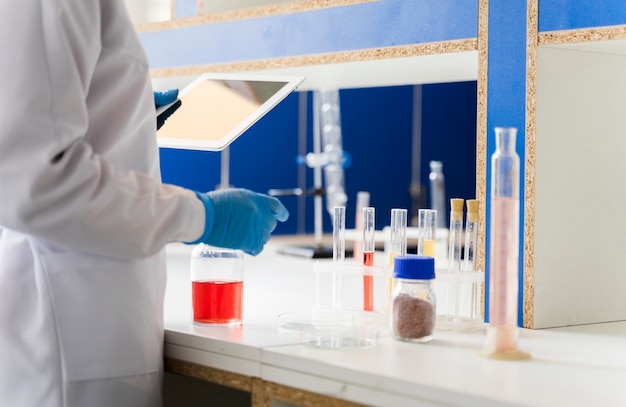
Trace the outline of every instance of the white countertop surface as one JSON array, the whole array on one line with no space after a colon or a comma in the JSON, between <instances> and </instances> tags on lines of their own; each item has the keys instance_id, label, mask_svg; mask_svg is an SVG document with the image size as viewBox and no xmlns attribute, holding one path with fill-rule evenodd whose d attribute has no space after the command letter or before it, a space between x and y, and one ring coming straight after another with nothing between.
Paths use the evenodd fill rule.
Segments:
<instances>
[{"instance_id":1,"label":"white countertop surface","mask_svg":"<svg viewBox=\"0 0 626 407\"><path fill-rule=\"evenodd\" d=\"M394 340L384 331L374 348L341 350L323 349L300 345L300 332L278 328L278 315L285 312L310 311L315 301L315 280L312 260L275 254L279 243L274 238L258 257L245 257L243 326L233 328L197 326L191 323L191 292L189 273L191 246L173 244L168 246L168 279L165 308L165 350L166 356L365 404L385 406L626 406L626 321L604 324L541 330L520 330L520 349L531 354L531 361L514 362L490 360L477 355L484 341L484 332L463 333L435 332L433 341L426 344L413 344Z\"/></svg>"}]
</instances>

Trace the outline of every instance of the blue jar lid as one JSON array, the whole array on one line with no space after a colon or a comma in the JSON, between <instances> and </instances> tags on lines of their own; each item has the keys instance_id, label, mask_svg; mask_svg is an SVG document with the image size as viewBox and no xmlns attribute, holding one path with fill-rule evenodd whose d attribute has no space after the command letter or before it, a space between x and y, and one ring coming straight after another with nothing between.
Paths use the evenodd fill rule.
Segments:
<instances>
[{"instance_id":1,"label":"blue jar lid","mask_svg":"<svg viewBox=\"0 0 626 407\"><path fill-rule=\"evenodd\" d=\"M395 278L422 280L430 280L435 278L435 271L434 258L427 256L410 254L406 255L396 256L394 259L394 271L393 273Z\"/></svg>"}]
</instances>

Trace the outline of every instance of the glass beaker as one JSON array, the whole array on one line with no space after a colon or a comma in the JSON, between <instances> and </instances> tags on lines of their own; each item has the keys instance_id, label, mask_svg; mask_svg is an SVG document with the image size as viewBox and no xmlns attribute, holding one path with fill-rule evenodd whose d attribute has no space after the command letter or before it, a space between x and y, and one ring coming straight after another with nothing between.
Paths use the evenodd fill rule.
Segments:
<instances>
[{"instance_id":1,"label":"glass beaker","mask_svg":"<svg viewBox=\"0 0 626 407\"><path fill-rule=\"evenodd\" d=\"M197 324L229 326L240 325L242 321L243 291L243 251L213 247L205 244L199 244L193 250L191 256L191 274L193 322Z\"/></svg>"}]
</instances>

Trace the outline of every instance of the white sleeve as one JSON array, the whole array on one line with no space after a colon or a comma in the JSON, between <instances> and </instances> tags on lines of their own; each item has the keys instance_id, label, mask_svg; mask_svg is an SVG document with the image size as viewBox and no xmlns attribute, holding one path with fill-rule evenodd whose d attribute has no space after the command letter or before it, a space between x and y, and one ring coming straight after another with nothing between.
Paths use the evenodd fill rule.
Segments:
<instances>
[{"instance_id":1,"label":"white sleeve","mask_svg":"<svg viewBox=\"0 0 626 407\"><path fill-rule=\"evenodd\" d=\"M0 226L59 243L74 249L117 258L138 258L156 253L170 241L194 241L202 234L204 227L204 206L191 190L161 184L158 173L158 153L155 140L154 108L145 57L121 59L114 53L140 46L125 13L123 0L69 0L24 0L0 3L0 70Z\"/></svg>"}]
</instances>

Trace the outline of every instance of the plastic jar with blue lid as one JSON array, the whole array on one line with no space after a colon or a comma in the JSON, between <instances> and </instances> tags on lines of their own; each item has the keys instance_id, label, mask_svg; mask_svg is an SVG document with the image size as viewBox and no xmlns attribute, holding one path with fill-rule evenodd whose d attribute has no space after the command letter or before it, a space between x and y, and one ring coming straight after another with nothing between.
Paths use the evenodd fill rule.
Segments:
<instances>
[{"instance_id":1,"label":"plastic jar with blue lid","mask_svg":"<svg viewBox=\"0 0 626 407\"><path fill-rule=\"evenodd\" d=\"M392 335L395 339L412 342L427 342L431 340L434 331L436 318L436 299L433 287L433 281L435 277L435 271L434 258L425 256L411 254L394 257L394 287L391 297L391 315L390 322Z\"/></svg>"}]
</instances>

